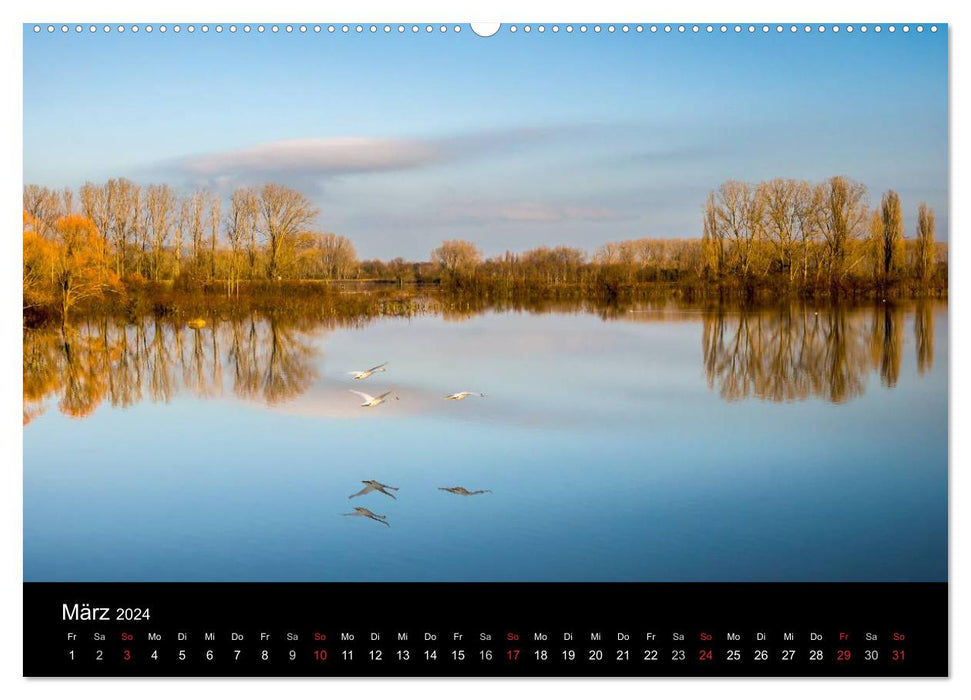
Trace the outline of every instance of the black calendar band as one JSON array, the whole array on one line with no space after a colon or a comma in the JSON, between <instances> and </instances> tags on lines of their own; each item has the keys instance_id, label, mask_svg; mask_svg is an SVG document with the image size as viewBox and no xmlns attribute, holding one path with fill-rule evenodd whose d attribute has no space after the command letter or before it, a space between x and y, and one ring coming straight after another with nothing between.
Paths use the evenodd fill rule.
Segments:
<instances>
[{"instance_id":1,"label":"black calendar band","mask_svg":"<svg viewBox=\"0 0 971 700\"><path fill-rule=\"evenodd\" d=\"M643 677L698 676L947 676L948 588L946 583L308 583L24 583L24 675L29 676L621 676Z\"/></svg>"}]
</instances>

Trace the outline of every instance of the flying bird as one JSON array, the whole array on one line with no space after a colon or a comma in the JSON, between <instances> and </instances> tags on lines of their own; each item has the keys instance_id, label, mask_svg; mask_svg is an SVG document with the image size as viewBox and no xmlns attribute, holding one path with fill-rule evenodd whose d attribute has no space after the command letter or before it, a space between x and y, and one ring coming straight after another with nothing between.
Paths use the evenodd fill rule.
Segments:
<instances>
[{"instance_id":1,"label":"flying bird","mask_svg":"<svg viewBox=\"0 0 971 700\"><path fill-rule=\"evenodd\" d=\"M360 406L367 407L374 407L386 401L388 396L392 395L394 391L389 391L382 394L377 397L374 397L368 394L354 390L347 390L352 393L356 394L365 400ZM395 395L394 399L398 399L397 395Z\"/></svg>"},{"instance_id":2,"label":"flying bird","mask_svg":"<svg viewBox=\"0 0 971 700\"><path fill-rule=\"evenodd\" d=\"M344 516L357 517L366 517L381 523L389 527L390 529L390 525L387 521L386 516L376 514L366 508L360 507L354 507L355 512L340 514Z\"/></svg>"},{"instance_id":3,"label":"flying bird","mask_svg":"<svg viewBox=\"0 0 971 700\"><path fill-rule=\"evenodd\" d=\"M451 400L461 401L470 396L486 397L486 394L477 392L465 391L452 394L443 397L444 399Z\"/></svg>"},{"instance_id":4,"label":"flying bird","mask_svg":"<svg viewBox=\"0 0 971 700\"><path fill-rule=\"evenodd\" d=\"M439 487L439 490L441 490L458 495L467 496L472 496L487 493L491 493L491 490L480 490L470 491L463 487L459 486L453 487Z\"/></svg>"},{"instance_id":5,"label":"flying bird","mask_svg":"<svg viewBox=\"0 0 971 700\"><path fill-rule=\"evenodd\" d=\"M377 491L396 500L396 496L384 489L390 489L395 491L399 490L398 487L389 486L374 480L363 480L362 482L366 486L361 490L347 498L352 498L365 495L374 491Z\"/></svg>"},{"instance_id":6,"label":"flying bird","mask_svg":"<svg viewBox=\"0 0 971 700\"><path fill-rule=\"evenodd\" d=\"M379 365L363 371L352 371L348 373L352 376L354 380L362 380L371 376L372 374L380 372L386 372L387 361Z\"/></svg>"}]
</instances>

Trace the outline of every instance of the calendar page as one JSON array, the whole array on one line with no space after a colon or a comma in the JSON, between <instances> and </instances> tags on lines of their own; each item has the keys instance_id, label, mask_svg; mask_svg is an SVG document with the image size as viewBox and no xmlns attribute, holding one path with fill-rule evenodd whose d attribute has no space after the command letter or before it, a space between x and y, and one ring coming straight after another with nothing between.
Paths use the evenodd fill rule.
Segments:
<instances>
[{"instance_id":1,"label":"calendar page","mask_svg":"<svg viewBox=\"0 0 971 700\"><path fill-rule=\"evenodd\" d=\"M948 676L948 24L930 23L144 23L28 23L23 26L23 555L25 676Z\"/></svg>"}]
</instances>

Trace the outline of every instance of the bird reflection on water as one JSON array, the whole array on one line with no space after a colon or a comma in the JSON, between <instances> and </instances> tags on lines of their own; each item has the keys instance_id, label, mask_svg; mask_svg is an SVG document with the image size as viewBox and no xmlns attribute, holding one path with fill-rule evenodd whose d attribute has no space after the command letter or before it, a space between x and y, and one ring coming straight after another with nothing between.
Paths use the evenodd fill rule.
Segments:
<instances>
[{"instance_id":1,"label":"bird reflection on water","mask_svg":"<svg viewBox=\"0 0 971 700\"><path fill-rule=\"evenodd\" d=\"M439 489L453 494L464 496L473 496L488 493L492 493L491 490L479 490L471 491L461 486L456 486L452 487L439 487Z\"/></svg>"},{"instance_id":2,"label":"bird reflection on water","mask_svg":"<svg viewBox=\"0 0 971 700\"><path fill-rule=\"evenodd\" d=\"M387 521L386 516L376 514L364 507L355 507L353 513L343 513L342 516L357 517L365 517L374 520L383 524L390 528L390 525Z\"/></svg>"},{"instance_id":3,"label":"bird reflection on water","mask_svg":"<svg viewBox=\"0 0 971 700\"><path fill-rule=\"evenodd\" d=\"M374 480L363 480L365 487L358 492L351 495L347 498L354 498L360 496L366 495L372 492L377 491L396 500L396 496L384 489L390 489L396 491L400 490L396 487L387 485Z\"/></svg>"}]
</instances>

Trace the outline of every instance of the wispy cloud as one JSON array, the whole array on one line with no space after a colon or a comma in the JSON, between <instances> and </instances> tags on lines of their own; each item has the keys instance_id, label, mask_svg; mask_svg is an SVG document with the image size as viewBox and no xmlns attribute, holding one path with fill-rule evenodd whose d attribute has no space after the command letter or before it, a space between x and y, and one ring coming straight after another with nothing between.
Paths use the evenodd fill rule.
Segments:
<instances>
[{"instance_id":1,"label":"wispy cloud","mask_svg":"<svg viewBox=\"0 0 971 700\"><path fill-rule=\"evenodd\" d=\"M257 175L292 174L300 176L313 175L324 176L338 174L384 171L412 168L441 160L445 155L441 149L428 142L372 138L320 138L274 141L233 150L187 157L180 162L181 168L190 175L210 178Z\"/></svg>"},{"instance_id":2,"label":"wispy cloud","mask_svg":"<svg viewBox=\"0 0 971 700\"><path fill-rule=\"evenodd\" d=\"M416 169L452 162L463 162L486 157L518 153L525 149L581 138L603 127L579 125L488 130L437 138L413 139L370 137L313 138L282 140L244 146L236 149L185 156L167 164L166 168L175 170L192 180L218 184L226 184L272 177L285 182L324 180L340 176Z\"/></svg>"},{"instance_id":3,"label":"wispy cloud","mask_svg":"<svg viewBox=\"0 0 971 700\"><path fill-rule=\"evenodd\" d=\"M566 221L607 221L621 218L620 214L601 207L528 200L508 202L489 202L466 200L452 200L445 205L443 213L446 217L453 216L458 220L493 221L502 221L524 223L556 223Z\"/></svg>"}]
</instances>

